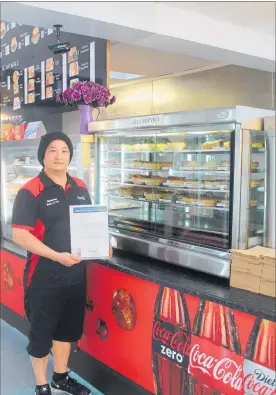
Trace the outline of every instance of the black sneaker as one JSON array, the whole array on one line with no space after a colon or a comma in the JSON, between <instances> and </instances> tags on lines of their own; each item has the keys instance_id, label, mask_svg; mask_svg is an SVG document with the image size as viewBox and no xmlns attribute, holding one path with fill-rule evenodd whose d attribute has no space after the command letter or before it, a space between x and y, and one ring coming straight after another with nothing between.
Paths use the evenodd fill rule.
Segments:
<instances>
[{"instance_id":1,"label":"black sneaker","mask_svg":"<svg viewBox=\"0 0 276 395\"><path fill-rule=\"evenodd\" d=\"M55 393L63 393L71 395L87 395L91 394L91 392L88 388L77 382L77 380L73 379L68 375L65 379L56 382L55 383L53 379L51 383L51 388L54 394Z\"/></svg>"},{"instance_id":2,"label":"black sneaker","mask_svg":"<svg viewBox=\"0 0 276 395\"><path fill-rule=\"evenodd\" d=\"M35 393L33 394L38 395L52 395L52 393L49 385L48 384L43 386L42 385L39 389L37 388L35 389Z\"/></svg>"}]
</instances>

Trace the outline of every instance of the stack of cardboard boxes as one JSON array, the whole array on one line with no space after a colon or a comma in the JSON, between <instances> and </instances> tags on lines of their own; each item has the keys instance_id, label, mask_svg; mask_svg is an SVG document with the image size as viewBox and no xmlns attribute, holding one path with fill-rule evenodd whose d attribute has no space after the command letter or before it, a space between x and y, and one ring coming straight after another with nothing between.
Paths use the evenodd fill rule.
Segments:
<instances>
[{"instance_id":1,"label":"stack of cardboard boxes","mask_svg":"<svg viewBox=\"0 0 276 395\"><path fill-rule=\"evenodd\" d=\"M276 297L276 250L258 246L247 250L232 250L232 261L230 286L269 296Z\"/></svg>"}]
</instances>

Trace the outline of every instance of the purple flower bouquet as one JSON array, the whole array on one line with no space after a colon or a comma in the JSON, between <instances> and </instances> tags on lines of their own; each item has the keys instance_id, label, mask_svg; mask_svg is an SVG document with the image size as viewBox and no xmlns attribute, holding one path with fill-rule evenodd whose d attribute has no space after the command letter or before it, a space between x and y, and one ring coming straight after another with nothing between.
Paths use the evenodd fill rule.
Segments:
<instances>
[{"instance_id":1,"label":"purple flower bouquet","mask_svg":"<svg viewBox=\"0 0 276 395\"><path fill-rule=\"evenodd\" d=\"M62 104L68 105L72 107L78 108L80 112L80 134L88 134L88 127L89 123L93 121L92 115L92 111L91 107L97 109L99 114L102 107L106 108L116 102L116 97L111 95L109 90L105 87L99 84L92 81L76 82L72 88L69 88L62 92L58 94L57 101Z\"/></svg>"},{"instance_id":2,"label":"purple flower bouquet","mask_svg":"<svg viewBox=\"0 0 276 395\"><path fill-rule=\"evenodd\" d=\"M72 88L69 88L62 92L57 95L57 101L63 104L71 106L76 107L83 104L88 105L94 108L108 107L116 102L115 96L111 96L110 91L105 87L99 84L92 81L76 82Z\"/></svg>"}]
</instances>

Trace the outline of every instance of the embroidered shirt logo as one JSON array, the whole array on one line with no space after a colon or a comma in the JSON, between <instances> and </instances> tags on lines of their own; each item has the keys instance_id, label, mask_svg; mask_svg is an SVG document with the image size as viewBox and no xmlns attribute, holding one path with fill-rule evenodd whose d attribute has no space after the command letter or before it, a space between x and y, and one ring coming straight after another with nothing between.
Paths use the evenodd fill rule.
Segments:
<instances>
[{"instance_id":1,"label":"embroidered shirt logo","mask_svg":"<svg viewBox=\"0 0 276 395\"><path fill-rule=\"evenodd\" d=\"M47 200L46 205L49 206L60 202L59 201L57 198L53 198L55 199L51 199Z\"/></svg>"},{"instance_id":2,"label":"embroidered shirt logo","mask_svg":"<svg viewBox=\"0 0 276 395\"><path fill-rule=\"evenodd\" d=\"M80 200L85 200L85 197L83 196L77 196L77 199Z\"/></svg>"}]
</instances>

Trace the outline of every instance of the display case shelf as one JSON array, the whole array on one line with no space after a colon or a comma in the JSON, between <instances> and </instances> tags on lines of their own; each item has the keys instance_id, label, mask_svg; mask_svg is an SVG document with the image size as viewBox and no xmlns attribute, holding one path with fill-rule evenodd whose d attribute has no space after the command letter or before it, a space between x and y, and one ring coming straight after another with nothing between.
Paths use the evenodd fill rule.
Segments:
<instances>
[{"instance_id":1,"label":"display case shelf","mask_svg":"<svg viewBox=\"0 0 276 395\"><path fill-rule=\"evenodd\" d=\"M222 211L229 211L229 207L224 207L216 206L214 207L201 205L198 203L192 204L186 204L185 202L177 201L177 199L175 203L170 200L162 199L155 200L153 199L150 200L145 198L140 197L137 198L129 196L124 196L124 197L117 195L109 194L110 199L111 198L116 198L129 200L138 201L144 203L164 204L169 204L181 207L187 207L189 208L194 207L198 207L204 209Z\"/></svg>"},{"instance_id":2,"label":"display case shelf","mask_svg":"<svg viewBox=\"0 0 276 395\"><path fill-rule=\"evenodd\" d=\"M158 173L167 174L168 172L175 173L193 173L206 174L212 174L221 175L225 174L228 175L230 174L230 170L217 170L198 168L191 169L183 168L176 169L172 168L166 169L155 170L143 168L122 168L118 166L105 166L104 164L103 168L105 169L112 170L124 171L133 172L143 172Z\"/></svg>"},{"instance_id":3,"label":"display case shelf","mask_svg":"<svg viewBox=\"0 0 276 395\"><path fill-rule=\"evenodd\" d=\"M104 182L114 186L123 187L129 186L130 187L143 188L160 190L169 191L184 191L196 193L208 193L206 192L215 193L230 193L229 188L214 189L208 188L197 188L199 187L194 188L190 188L183 186L184 187L172 186L164 186L166 185L160 186L153 186L141 184L141 185L130 183L122 183L114 181L102 181Z\"/></svg>"},{"instance_id":4,"label":"display case shelf","mask_svg":"<svg viewBox=\"0 0 276 395\"><path fill-rule=\"evenodd\" d=\"M215 149L204 150L200 149L194 150L192 149L168 151L165 150L161 151L138 151L119 150L112 150L105 149L107 150L102 151L102 154L106 153L109 154L115 153L126 154L140 154L138 153L145 154L204 154L209 155L210 153L213 154L223 154L228 153L231 151L229 149L225 149L221 148L216 149L214 148Z\"/></svg>"}]
</instances>

